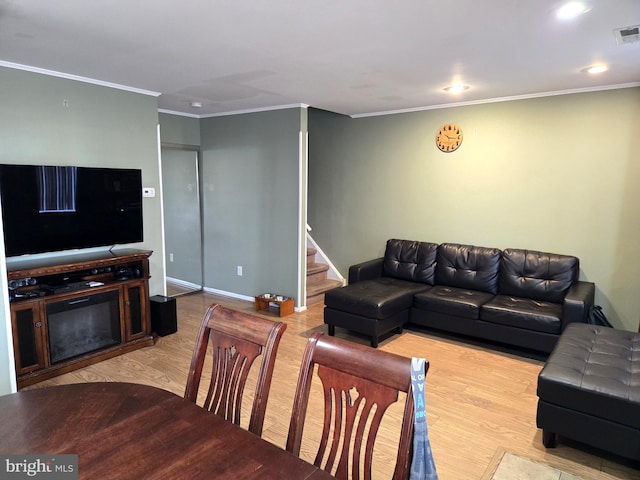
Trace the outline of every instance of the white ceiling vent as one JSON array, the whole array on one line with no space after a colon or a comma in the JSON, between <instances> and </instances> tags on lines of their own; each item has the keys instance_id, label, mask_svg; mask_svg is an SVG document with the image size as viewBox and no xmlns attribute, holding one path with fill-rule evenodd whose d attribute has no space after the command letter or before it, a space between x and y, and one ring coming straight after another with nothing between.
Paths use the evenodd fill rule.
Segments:
<instances>
[{"instance_id":1,"label":"white ceiling vent","mask_svg":"<svg viewBox=\"0 0 640 480\"><path fill-rule=\"evenodd\" d=\"M618 46L619 45L637 42L640 41L640 24L635 26L625 27L613 30Z\"/></svg>"}]
</instances>

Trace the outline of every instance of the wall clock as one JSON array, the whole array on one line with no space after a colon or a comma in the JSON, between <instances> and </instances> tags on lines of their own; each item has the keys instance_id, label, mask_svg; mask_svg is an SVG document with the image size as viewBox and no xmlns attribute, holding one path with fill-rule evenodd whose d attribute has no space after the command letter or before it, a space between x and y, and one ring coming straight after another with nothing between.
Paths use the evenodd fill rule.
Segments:
<instances>
[{"instance_id":1,"label":"wall clock","mask_svg":"<svg viewBox=\"0 0 640 480\"><path fill-rule=\"evenodd\" d=\"M439 130L436 135L436 146L442 151L446 153L452 152L459 148L463 139L463 133L461 128L455 124L444 124Z\"/></svg>"}]
</instances>

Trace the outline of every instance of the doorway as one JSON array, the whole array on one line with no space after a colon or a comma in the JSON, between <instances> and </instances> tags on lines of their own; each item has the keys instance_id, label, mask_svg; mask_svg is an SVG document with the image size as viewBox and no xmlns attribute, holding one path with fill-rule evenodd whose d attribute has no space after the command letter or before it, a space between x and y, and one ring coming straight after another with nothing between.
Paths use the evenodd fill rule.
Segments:
<instances>
[{"instance_id":1,"label":"doorway","mask_svg":"<svg viewBox=\"0 0 640 480\"><path fill-rule=\"evenodd\" d=\"M167 295L173 297L203 290L203 263L201 203L199 181L199 147L189 146L162 144L161 152L164 228L165 228Z\"/></svg>"}]
</instances>

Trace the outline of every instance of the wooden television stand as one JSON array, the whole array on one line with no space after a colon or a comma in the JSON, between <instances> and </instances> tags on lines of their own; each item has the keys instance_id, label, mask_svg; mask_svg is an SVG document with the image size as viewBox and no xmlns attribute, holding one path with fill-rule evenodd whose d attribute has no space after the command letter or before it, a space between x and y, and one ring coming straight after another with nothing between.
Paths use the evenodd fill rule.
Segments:
<instances>
[{"instance_id":1,"label":"wooden television stand","mask_svg":"<svg viewBox=\"0 0 640 480\"><path fill-rule=\"evenodd\" d=\"M17 380L20 388L153 344L155 339L151 334L150 309L148 288L150 251L124 249L119 250L36 259L19 259L7 264L13 342Z\"/></svg>"}]
</instances>

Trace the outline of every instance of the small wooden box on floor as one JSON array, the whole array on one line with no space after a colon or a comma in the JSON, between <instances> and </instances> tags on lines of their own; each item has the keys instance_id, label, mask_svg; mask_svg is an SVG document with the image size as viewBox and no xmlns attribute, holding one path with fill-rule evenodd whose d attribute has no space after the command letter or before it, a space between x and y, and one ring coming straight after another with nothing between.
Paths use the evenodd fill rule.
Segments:
<instances>
[{"instance_id":1,"label":"small wooden box on floor","mask_svg":"<svg viewBox=\"0 0 640 480\"><path fill-rule=\"evenodd\" d=\"M262 294L264 295L255 296L255 311L268 310L271 308L277 309L280 317L283 317L294 313L294 299L282 296L270 294Z\"/></svg>"}]
</instances>

